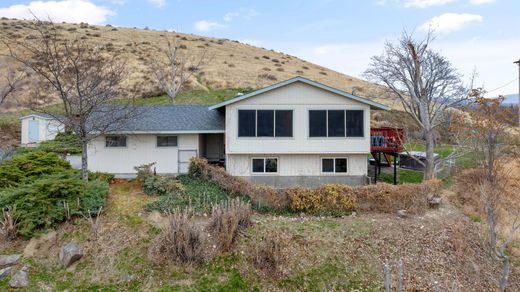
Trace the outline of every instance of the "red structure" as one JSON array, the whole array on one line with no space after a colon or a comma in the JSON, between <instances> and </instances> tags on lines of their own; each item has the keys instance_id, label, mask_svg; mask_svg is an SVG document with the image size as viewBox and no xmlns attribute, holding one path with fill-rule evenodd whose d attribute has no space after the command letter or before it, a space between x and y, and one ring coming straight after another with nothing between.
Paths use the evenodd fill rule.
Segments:
<instances>
[{"instance_id":1,"label":"red structure","mask_svg":"<svg viewBox=\"0 0 520 292\"><path fill-rule=\"evenodd\" d=\"M402 144L404 140L404 129L388 127L382 127L380 128L371 128L370 134L371 148L371 153L374 159L375 171L374 182L377 183L377 178L381 171L381 166L392 166L392 158L393 156L394 176L394 184L397 184L397 166L396 159L403 148Z\"/></svg>"}]
</instances>

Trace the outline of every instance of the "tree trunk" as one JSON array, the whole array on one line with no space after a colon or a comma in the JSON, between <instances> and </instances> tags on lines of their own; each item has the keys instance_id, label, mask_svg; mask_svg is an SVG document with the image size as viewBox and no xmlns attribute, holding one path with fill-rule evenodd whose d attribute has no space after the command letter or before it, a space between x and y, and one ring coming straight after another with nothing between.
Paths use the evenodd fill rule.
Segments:
<instances>
[{"instance_id":1,"label":"tree trunk","mask_svg":"<svg viewBox=\"0 0 520 292\"><path fill-rule=\"evenodd\" d=\"M89 177L88 168L88 159L87 148L88 142L82 142L82 149L81 166L81 170L82 178L84 181L88 181L88 175Z\"/></svg>"},{"instance_id":2,"label":"tree trunk","mask_svg":"<svg viewBox=\"0 0 520 292\"><path fill-rule=\"evenodd\" d=\"M433 132L431 131L425 131L426 160L424 174L423 179L426 180L430 180L435 178L435 168L434 147L434 143Z\"/></svg>"},{"instance_id":3,"label":"tree trunk","mask_svg":"<svg viewBox=\"0 0 520 292\"><path fill-rule=\"evenodd\" d=\"M510 261L508 256L504 255L503 255L502 259L503 267L502 273L500 281L500 291L502 292L506 291L507 283L508 285L508 279L510 271Z\"/></svg>"}]
</instances>

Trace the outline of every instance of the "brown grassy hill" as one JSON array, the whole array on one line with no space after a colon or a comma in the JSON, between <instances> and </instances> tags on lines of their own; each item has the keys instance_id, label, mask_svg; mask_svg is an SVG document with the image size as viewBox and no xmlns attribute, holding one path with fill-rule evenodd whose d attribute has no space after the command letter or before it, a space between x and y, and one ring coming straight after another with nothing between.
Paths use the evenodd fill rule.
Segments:
<instances>
[{"instance_id":1,"label":"brown grassy hill","mask_svg":"<svg viewBox=\"0 0 520 292\"><path fill-rule=\"evenodd\" d=\"M184 52L196 55L205 49L211 59L192 79L189 86L193 89L210 89L215 90L227 88L254 89L269 85L298 75L306 77L331 86L393 106L399 106L392 100L385 100L380 98L381 87L360 79L337 72L286 54L253 46L230 40L213 38L181 33L129 28L118 28L110 26L96 26L85 24L68 24L62 23L56 25L63 29L63 38L69 38L78 37L92 43L99 45L108 52L121 55L127 60L129 76L122 89L121 93L122 97L145 97L161 95L162 91L157 87L149 65L150 58L160 57L156 46L166 47L166 38L177 38L185 47ZM33 24L29 21L25 21L2 18L0 22L0 37L8 36L12 38L33 40ZM5 45L0 44L0 55L7 52ZM0 68L5 66L8 60L0 58ZM16 106L12 103L5 106L12 109Z\"/></svg>"}]
</instances>

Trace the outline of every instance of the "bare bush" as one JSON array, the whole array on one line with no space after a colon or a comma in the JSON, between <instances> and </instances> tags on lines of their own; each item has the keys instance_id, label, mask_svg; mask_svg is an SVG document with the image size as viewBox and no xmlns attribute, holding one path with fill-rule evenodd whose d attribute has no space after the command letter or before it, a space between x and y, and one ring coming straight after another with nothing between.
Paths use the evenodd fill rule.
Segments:
<instances>
[{"instance_id":1,"label":"bare bush","mask_svg":"<svg viewBox=\"0 0 520 292\"><path fill-rule=\"evenodd\" d=\"M287 243L287 238L278 233L274 233L268 237L262 238L256 238L247 253L249 256L251 261L255 267L269 274L274 275L278 274L278 272L281 266L286 260L286 256L283 251L284 247Z\"/></svg>"},{"instance_id":2,"label":"bare bush","mask_svg":"<svg viewBox=\"0 0 520 292\"><path fill-rule=\"evenodd\" d=\"M3 210L3 214L1 219L0 220L0 230L1 232L6 238L11 240L16 238L18 234L18 228L19 224L18 220L18 216L16 212L16 207L14 206L10 206Z\"/></svg>"},{"instance_id":3,"label":"bare bush","mask_svg":"<svg viewBox=\"0 0 520 292\"><path fill-rule=\"evenodd\" d=\"M196 263L204 261L204 255L202 247L202 238L201 231L191 219L193 213L191 209L186 209L180 210L178 209L169 215L168 224L163 228L161 233L156 242L155 250L156 252L156 257L164 258L179 263Z\"/></svg>"},{"instance_id":4,"label":"bare bush","mask_svg":"<svg viewBox=\"0 0 520 292\"><path fill-rule=\"evenodd\" d=\"M219 250L223 252L227 252L231 250L238 237L243 230L252 225L251 218L251 208L249 204L237 198L218 204L213 205L212 212L212 216L209 228L216 238Z\"/></svg>"}]
</instances>

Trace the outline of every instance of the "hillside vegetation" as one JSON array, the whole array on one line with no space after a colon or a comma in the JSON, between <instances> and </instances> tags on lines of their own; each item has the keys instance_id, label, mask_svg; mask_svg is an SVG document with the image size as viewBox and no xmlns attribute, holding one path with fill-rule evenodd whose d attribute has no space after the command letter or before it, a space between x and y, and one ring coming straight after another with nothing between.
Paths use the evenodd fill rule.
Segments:
<instances>
[{"instance_id":1,"label":"hillside vegetation","mask_svg":"<svg viewBox=\"0 0 520 292\"><path fill-rule=\"evenodd\" d=\"M381 87L360 79L340 73L283 53L273 51L226 39L219 39L175 32L157 31L145 29L123 28L108 26L96 26L85 24L63 24L55 24L62 29L64 39L78 38L97 45L108 53L118 55L125 59L128 67L128 77L121 89L121 97L149 97L163 95L155 81L149 65L150 58L163 57L158 52L158 47L166 47L168 39L176 38L183 48L181 53L194 56L198 56L201 52L206 50L209 59L200 70L192 76L188 89L198 89L207 91L234 88L249 90L262 87L299 75L362 96L393 106L398 106L394 101L380 98L381 92ZM31 40L36 38L33 24L29 21L14 20L3 18L0 21L0 38L6 38L22 40ZM8 109L14 110L20 106L13 102L5 104ZM0 67L5 67L10 61L6 58L0 58ZM0 44L0 55L8 53L5 45Z\"/></svg>"}]
</instances>

